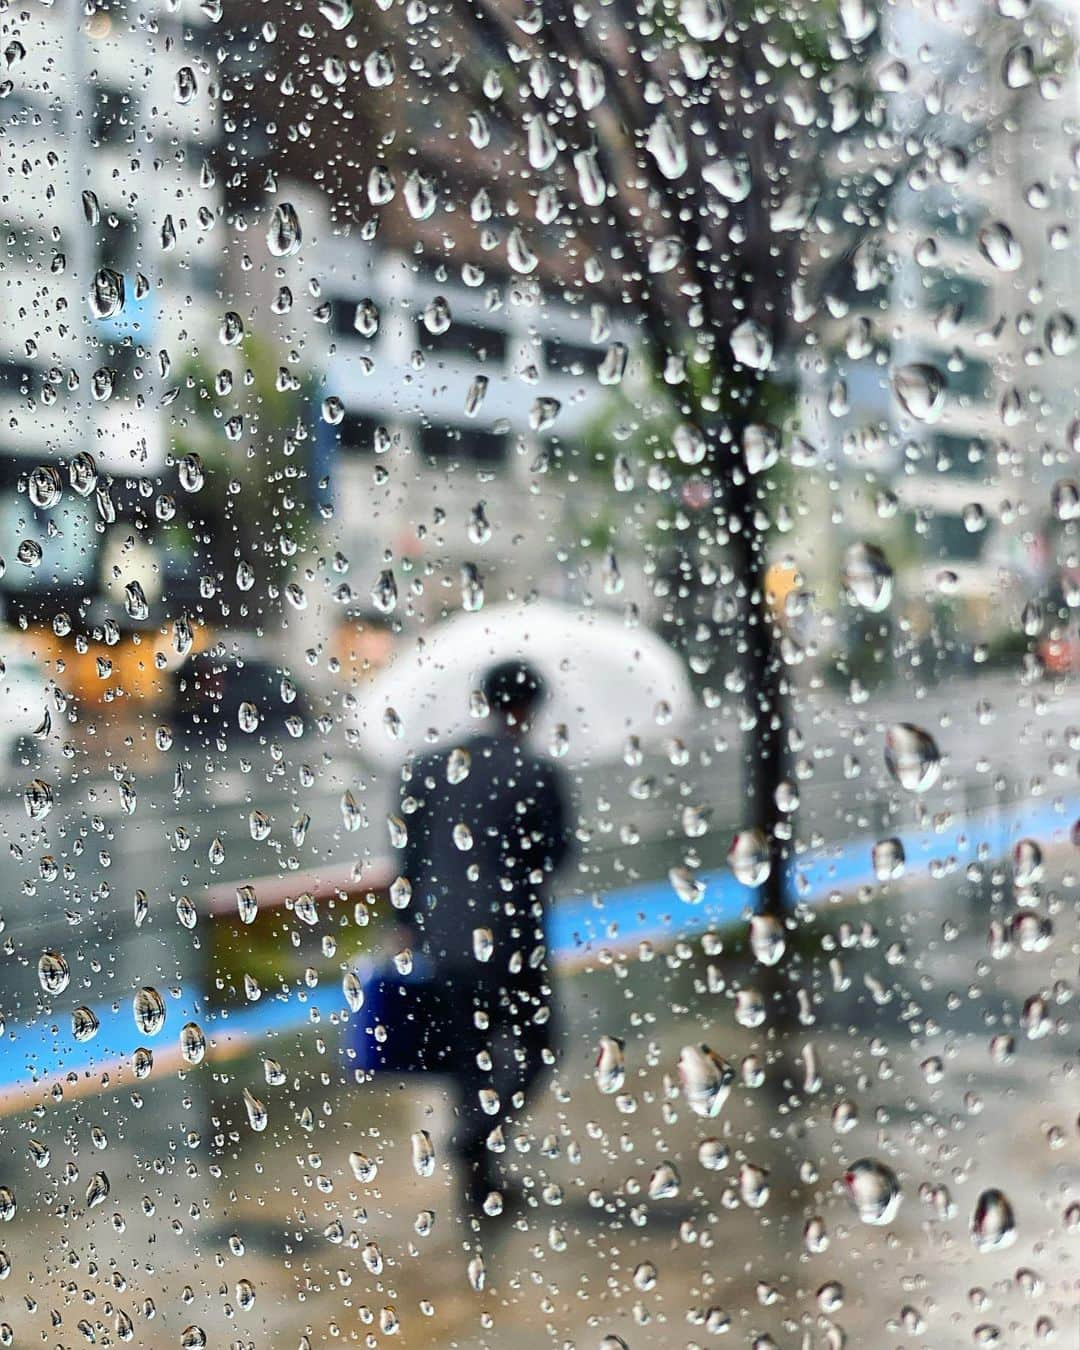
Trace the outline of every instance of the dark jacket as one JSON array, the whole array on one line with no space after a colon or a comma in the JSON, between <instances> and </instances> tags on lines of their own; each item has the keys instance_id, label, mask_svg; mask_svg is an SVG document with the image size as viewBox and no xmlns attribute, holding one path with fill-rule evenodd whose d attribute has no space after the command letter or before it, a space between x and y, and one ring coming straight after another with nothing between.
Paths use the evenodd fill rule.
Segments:
<instances>
[{"instance_id":1,"label":"dark jacket","mask_svg":"<svg viewBox=\"0 0 1080 1350\"><path fill-rule=\"evenodd\" d=\"M545 964L547 903L551 877L569 850L568 800L561 774L550 760L535 754L513 736L476 735L458 748L418 758L402 773L401 812L408 834L402 869L412 888L411 904L400 916L414 931L418 948L434 962L439 976L459 983L530 985ZM462 750L467 757L468 772L462 777Z\"/></svg>"}]
</instances>

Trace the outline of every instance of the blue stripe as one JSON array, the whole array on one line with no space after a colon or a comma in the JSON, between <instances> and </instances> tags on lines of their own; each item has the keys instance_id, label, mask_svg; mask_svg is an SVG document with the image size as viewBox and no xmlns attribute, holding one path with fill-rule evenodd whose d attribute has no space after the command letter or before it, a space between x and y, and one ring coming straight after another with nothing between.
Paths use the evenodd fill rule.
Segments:
<instances>
[{"instance_id":1,"label":"blue stripe","mask_svg":"<svg viewBox=\"0 0 1080 1350\"><path fill-rule=\"evenodd\" d=\"M168 1006L167 1034L149 1040L135 1028L129 1003L95 1007L101 1028L90 1043L75 1043L69 1027L55 1031L54 1015L12 1028L0 1044L0 1091L52 1082L68 1073L91 1074L120 1059L128 1059L139 1045L172 1047L183 1023L194 1020L202 1026L211 1049L234 1042L269 1038L312 1021L320 1000L278 994L238 1009L200 1012L202 994L189 985ZM619 949L642 940L666 941L700 932L710 925L725 926L745 918L754 908L755 893L724 870L701 874L706 889L700 905L680 901L667 881L647 883L607 893L598 905L590 895L565 898L554 904L550 922L551 945L555 962L573 961L601 945ZM1052 847L1069 841L1073 821L1080 815L1080 796L981 811L953 823L948 832L900 831L909 875L946 856L961 864L971 861L980 845L988 846L991 857L1001 857L1020 837L1031 836ZM875 882L871 858L874 836L864 836L793 863L788 879L801 904L821 903L833 892L844 893ZM338 1033L324 1021L329 1036Z\"/></svg>"}]
</instances>

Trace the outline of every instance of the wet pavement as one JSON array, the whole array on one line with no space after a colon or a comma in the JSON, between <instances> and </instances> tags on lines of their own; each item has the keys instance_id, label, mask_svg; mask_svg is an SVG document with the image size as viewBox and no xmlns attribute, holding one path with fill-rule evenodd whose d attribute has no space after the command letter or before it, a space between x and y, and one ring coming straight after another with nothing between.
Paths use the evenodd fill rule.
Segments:
<instances>
[{"instance_id":1,"label":"wet pavement","mask_svg":"<svg viewBox=\"0 0 1080 1350\"><path fill-rule=\"evenodd\" d=\"M643 945L610 924L609 889L659 877L686 853L676 811L701 793L716 807L701 864L718 863L737 809L735 787L657 764L587 777L578 787L592 831L564 888L596 912L596 937L563 964L560 1066L508 1136L501 1164L528 1197L519 1214L467 1222L446 1145L454 1108L444 1082L383 1079L357 1085L340 1053L340 959L384 930L353 931L353 901L324 905L312 931L276 910L263 935L209 918L207 886L334 867L385 851L382 788L334 759L310 790L295 788L296 764L187 761L183 791L174 795L174 764L129 770L140 799L128 818L114 776L97 769L61 793L54 815L36 825L15 811L6 821L5 1054L32 1025L40 1047L6 1100L9 1156L0 1172L17 1205L0 1238L11 1268L0 1285L0 1343L194 1345L397 1344L413 1346L619 1346L747 1345L1032 1346L1075 1340L1080 1188L1075 991L1078 932L1068 796L1075 780L1056 771L1062 720L1033 703L1045 690L996 692L1008 731L989 747L966 729L971 693L930 710L953 759L922 823L936 848L901 881L837 893L797 912L781 965L768 969L747 956L745 925ZM863 761L805 779L803 836L839 841L863 830L918 822L905 801L884 821L869 812L888 800L870 730L863 746L840 708L817 732L818 764ZM89 1004L129 1026L132 990L148 983L162 989L168 1014L145 1079L108 1055L57 1057L75 1006ZM988 799L1028 803L1062 823L1048 838L1048 875L1017 891L998 838L975 876L962 813ZM679 1089L679 1051L704 1042L731 1063L739 1080L716 1118L698 1118ZM894 1171L904 1199L882 1227L862 1223L844 1193L843 1173L863 1157ZM968 1231L979 1194L996 1186L1012 1200L1017 1238L1001 1250L977 1250ZM247 1005L237 985L254 971L264 1009L288 1005L295 1015L255 1040L221 1036L223 1014ZM614 1095L600 1093L592 1072L601 1035L625 1041L626 1084ZM205 1062L187 1066L177 1053L179 1027L190 1017L204 1020L212 1044ZM36 962L46 946L64 953L72 981L60 996L43 996ZM416 1175L409 1140L424 1128L436 1143L434 1175ZM265 1130L253 1129L244 1089L266 1106ZM148 893L144 922L132 919L135 888ZM252 838L253 811L272 823L266 840ZM987 941L994 922L1010 927L1011 945ZM355 1175L351 1154L364 1154L378 1170ZM304 813L312 817L301 847L291 829ZM358 809L342 812L341 795L351 783ZM644 771L656 789L629 791Z\"/></svg>"}]
</instances>

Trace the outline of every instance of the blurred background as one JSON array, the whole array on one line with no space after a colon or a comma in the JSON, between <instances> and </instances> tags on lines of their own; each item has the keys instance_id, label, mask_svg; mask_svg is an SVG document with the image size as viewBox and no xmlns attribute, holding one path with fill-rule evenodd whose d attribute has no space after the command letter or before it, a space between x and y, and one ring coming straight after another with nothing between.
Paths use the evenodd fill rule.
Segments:
<instances>
[{"instance_id":1,"label":"blurred background","mask_svg":"<svg viewBox=\"0 0 1080 1350\"><path fill-rule=\"evenodd\" d=\"M1076 337L1079 93L1073 5L1036 0L781 5L429 3L28 3L0 12L4 328L0 336L0 588L4 784L0 1098L8 1159L0 1169L0 1341L163 1345L698 1346L1032 1346L1079 1337L1075 981L1080 564ZM456 732L423 698L451 667L471 690L492 659L536 642L574 697L535 737L566 769L574 797L574 858L559 877L549 936L564 1028L558 1065L502 1160L532 1198L523 1220L478 1229L458 1214L449 1158L450 1097L439 1079L359 1075L347 1057L348 975L392 949L398 765ZM679 1084L680 1049L705 1042L734 1065L737 1083L719 1118L699 1120ZM626 1079L608 1096L593 1076L604 1037L620 1043ZM416 1175L410 1141L423 1128L436 1140L435 1175ZM866 1186L903 1196L867 1224ZM454 656L425 666L457 624Z\"/></svg>"}]
</instances>

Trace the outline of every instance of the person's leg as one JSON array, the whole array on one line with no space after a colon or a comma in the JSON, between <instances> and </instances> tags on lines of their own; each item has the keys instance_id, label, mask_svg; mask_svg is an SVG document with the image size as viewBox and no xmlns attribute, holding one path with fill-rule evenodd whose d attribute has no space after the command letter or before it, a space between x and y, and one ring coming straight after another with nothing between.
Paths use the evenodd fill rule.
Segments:
<instances>
[{"instance_id":1,"label":"person's leg","mask_svg":"<svg viewBox=\"0 0 1080 1350\"><path fill-rule=\"evenodd\" d=\"M488 1121L489 1128L499 1124L506 1151L500 1172L510 1177L510 1181L499 1183L498 1188L508 1202L515 1191L519 1198L523 1188L514 1176L518 1171L515 1137L522 1132L530 1133L529 1105L537 1085L549 1067L544 1055L551 1043L550 1024L543 1014L537 1019L537 1012L548 1004L538 988L518 988L500 999L492 1035L492 1086L499 1096L499 1114Z\"/></svg>"},{"instance_id":2,"label":"person's leg","mask_svg":"<svg viewBox=\"0 0 1080 1350\"><path fill-rule=\"evenodd\" d=\"M495 1119L483 1110L481 1094L493 1087L491 1070L481 1066L481 1057L491 1055L490 1000L480 988L459 989L455 992L463 1013L458 1022L458 1034L455 1041L453 1073L457 1098L454 1126L449 1144L457 1160L459 1177L466 1211L471 1214L479 1214L485 1200L496 1184L494 1161L487 1147L487 1137Z\"/></svg>"}]
</instances>

